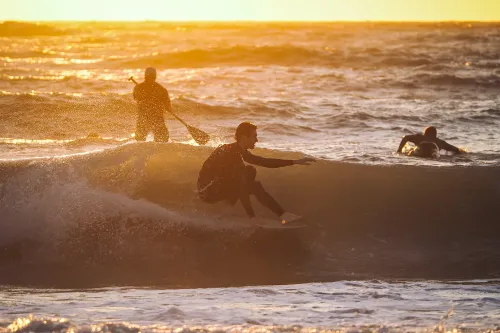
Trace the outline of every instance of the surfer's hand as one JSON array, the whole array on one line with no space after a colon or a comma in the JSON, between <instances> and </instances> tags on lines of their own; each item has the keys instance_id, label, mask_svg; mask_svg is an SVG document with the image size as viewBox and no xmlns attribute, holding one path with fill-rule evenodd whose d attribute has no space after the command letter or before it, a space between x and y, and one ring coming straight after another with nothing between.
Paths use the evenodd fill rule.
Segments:
<instances>
[{"instance_id":1,"label":"surfer's hand","mask_svg":"<svg viewBox=\"0 0 500 333\"><path fill-rule=\"evenodd\" d=\"M317 161L313 158L307 157L306 158L298 159L299 160L294 160L294 164L303 165L308 165L312 162L313 162Z\"/></svg>"}]
</instances>

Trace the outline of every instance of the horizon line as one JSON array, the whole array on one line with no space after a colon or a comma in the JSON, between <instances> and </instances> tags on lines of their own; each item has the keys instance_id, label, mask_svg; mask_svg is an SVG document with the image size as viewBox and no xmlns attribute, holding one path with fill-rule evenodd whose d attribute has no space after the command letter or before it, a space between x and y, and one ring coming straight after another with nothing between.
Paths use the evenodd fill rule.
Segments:
<instances>
[{"instance_id":1,"label":"horizon line","mask_svg":"<svg viewBox=\"0 0 500 333\"><path fill-rule=\"evenodd\" d=\"M163 23L500 23L500 19L494 20L458 20L453 19L445 20L366 20L245 20L241 19L231 20L163 20L150 19L140 20L117 20L113 19L107 20L59 20L61 19L49 20L45 19L41 20L0 19L0 23L11 22L44 23L87 23L91 22L112 23L156 23L154 22Z\"/></svg>"}]
</instances>

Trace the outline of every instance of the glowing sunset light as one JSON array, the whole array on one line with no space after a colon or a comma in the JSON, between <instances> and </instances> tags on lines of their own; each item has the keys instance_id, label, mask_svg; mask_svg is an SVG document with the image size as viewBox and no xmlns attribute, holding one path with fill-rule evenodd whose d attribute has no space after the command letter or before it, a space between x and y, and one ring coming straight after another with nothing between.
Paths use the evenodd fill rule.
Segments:
<instances>
[{"instance_id":1,"label":"glowing sunset light","mask_svg":"<svg viewBox=\"0 0 500 333\"><path fill-rule=\"evenodd\" d=\"M416 1L394 0L293 0L239 0L235 1L219 0L143 0L139 2L127 0L72 0L17 0L3 2L0 20L51 21L49 20L78 21L98 20L119 21L140 21L144 20L181 21L206 20L211 21L253 20L262 21L361 21L365 20L382 21L438 21L457 20L480 21L500 21L500 0L478 0L474 1L454 0L422 0Z\"/></svg>"}]
</instances>

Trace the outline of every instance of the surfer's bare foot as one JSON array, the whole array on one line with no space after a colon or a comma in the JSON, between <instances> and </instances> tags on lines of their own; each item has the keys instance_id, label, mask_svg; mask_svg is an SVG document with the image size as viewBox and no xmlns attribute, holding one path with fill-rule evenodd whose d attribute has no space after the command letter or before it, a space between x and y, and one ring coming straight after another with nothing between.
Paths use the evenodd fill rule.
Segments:
<instances>
[{"instance_id":1,"label":"surfer's bare foot","mask_svg":"<svg viewBox=\"0 0 500 333\"><path fill-rule=\"evenodd\" d=\"M302 216L296 215L292 213L288 212L284 212L280 217L281 223L284 224L290 223L298 220L302 219Z\"/></svg>"}]
</instances>

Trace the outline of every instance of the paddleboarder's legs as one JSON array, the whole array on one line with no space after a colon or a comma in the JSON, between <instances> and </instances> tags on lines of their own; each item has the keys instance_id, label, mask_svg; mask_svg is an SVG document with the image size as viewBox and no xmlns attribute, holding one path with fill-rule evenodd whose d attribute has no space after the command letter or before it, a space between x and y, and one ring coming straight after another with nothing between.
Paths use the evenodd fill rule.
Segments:
<instances>
[{"instance_id":1,"label":"paddleboarder's legs","mask_svg":"<svg viewBox=\"0 0 500 333\"><path fill-rule=\"evenodd\" d=\"M152 117L151 115L139 115L137 121L136 127L135 138L138 141L145 141L148 133L152 131L154 135L154 140L157 142L168 142L169 137L169 133L167 128L165 124L164 118L161 116Z\"/></svg>"},{"instance_id":2,"label":"paddleboarder's legs","mask_svg":"<svg viewBox=\"0 0 500 333\"><path fill-rule=\"evenodd\" d=\"M150 123L145 115L139 115L137 119L135 135L135 139L138 141L145 141L148 133L150 129Z\"/></svg>"},{"instance_id":3,"label":"paddleboarder's legs","mask_svg":"<svg viewBox=\"0 0 500 333\"><path fill-rule=\"evenodd\" d=\"M155 122L153 126L154 140L156 142L168 142L169 138L169 133L167 128L164 122L160 122Z\"/></svg>"}]
</instances>

